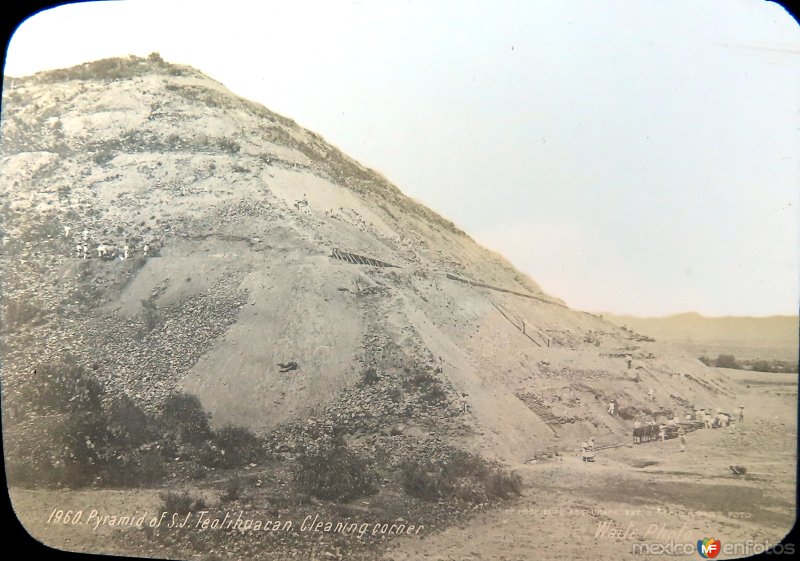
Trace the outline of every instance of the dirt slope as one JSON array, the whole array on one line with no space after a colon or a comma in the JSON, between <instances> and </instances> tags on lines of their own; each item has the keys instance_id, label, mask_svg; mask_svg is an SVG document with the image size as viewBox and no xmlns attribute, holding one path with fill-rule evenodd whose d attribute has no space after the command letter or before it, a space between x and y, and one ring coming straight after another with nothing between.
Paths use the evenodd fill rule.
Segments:
<instances>
[{"instance_id":1,"label":"dirt slope","mask_svg":"<svg viewBox=\"0 0 800 561\"><path fill-rule=\"evenodd\" d=\"M5 78L1 160L3 306L6 314L4 380L10 384L39 361L68 351L117 390L150 407L177 387L197 394L217 425L236 422L264 432L286 421L311 415L332 416L337 422L360 415L380 424L420 425L431 414L430 435L458 423L468 434L467 444L493 457L519 462L548 447L571 449L589 433L609 441L626 438L635 414L680 414L694 406L732 407L734 396L720 375L674 347L652 342L590 314L569 309L498 255L483 248L447 220L410 199L380 175L348 158L315 134L258 105L238 97L194 69L131 56L23 78ZM370 367L396 391L388 418L376 414L379 403L337 403ZM420 371L431 373L445 396L428 408L413 376ZM98 258L99 245L129 251L129 259ZM608 400L630 409L627 420L606 414ZM82 259L84 229L91 258Z\"/></svg>"}]
</instances>

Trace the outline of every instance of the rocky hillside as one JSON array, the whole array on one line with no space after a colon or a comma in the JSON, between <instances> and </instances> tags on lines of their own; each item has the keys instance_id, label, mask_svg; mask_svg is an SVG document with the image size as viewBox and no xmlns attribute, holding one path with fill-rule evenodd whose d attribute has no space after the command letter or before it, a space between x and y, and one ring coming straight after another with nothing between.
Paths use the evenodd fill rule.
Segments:
<instances>
[{"instance_id":1,"label":"rocky hillside","mask_svg":"<svg viewBox=\"0 0 800 561\"><path fill-rule=\"evenodd\" d=\"M255 103L240 98L195 69L166 63L154 54L148 58L109 59L23 78L5 77L0 168L4 398L14 391L14 382L41 363L69 354L117 392L124 392L144 407L154 407L177 388L197 395L217 425L236 423L265 433L308 420L345 426L358 444L397 455L405 448L446 439L489 456L519 462L551 446L570 449L588 433L608 442L626 438L634 415L678 413L693 405L726 407L732 397L719 375L682 351L656 343L595 316L569 309L498 255L480 246L449 221L407 197L384 177L352 160L317 135ZM613 398L626 415L609 417L605 406Z\"/></svg>"}]
</instances>

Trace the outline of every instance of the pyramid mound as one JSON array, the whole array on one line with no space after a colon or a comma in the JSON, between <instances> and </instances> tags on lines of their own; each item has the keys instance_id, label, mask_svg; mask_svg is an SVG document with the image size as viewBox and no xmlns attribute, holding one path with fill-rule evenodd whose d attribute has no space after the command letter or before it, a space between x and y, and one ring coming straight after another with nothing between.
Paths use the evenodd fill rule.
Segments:
<instances>
[{"instance_id":1,"label":"pyramid mound","mask_svg":"<svg viewBox=\"0 0 800 561\"><path fill-rule=\"evenodd\" d=\"M609 442L627 440L635 416L682 414L695 407L729 407L731 395L723 378L685 353L604 321L601 317L568 308L499 255L482 247L449 221L406 196L380 174L357 163L317 135L255 103L242 99L196 70L151 57L111 59L5 81L0 168L3 240L4 379L11 383L43 358L69 354L118 392L123 392L145 407L154 407L177 388L197 395L217 425L239 424L266 434L289 423L318 422L348 427L351 434L374 441L398 436L423 442L446 438L491 456L519 462L550 446L566 448L590 433ZM605 409L613 398L622 415L610 416Z\"/></svg>"}]
</instances>

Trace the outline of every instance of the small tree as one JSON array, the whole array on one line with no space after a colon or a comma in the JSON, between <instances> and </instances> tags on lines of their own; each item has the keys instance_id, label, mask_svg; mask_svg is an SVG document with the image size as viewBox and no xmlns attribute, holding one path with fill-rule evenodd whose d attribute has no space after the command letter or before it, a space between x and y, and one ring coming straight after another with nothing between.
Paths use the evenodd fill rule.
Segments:
<instances>
[{"instance_id":1,"label":"small tree","mask_svg":"<svg viewBox=\"0 0 800 561\"><path fill-rule=\"evenodd\" d=\"M210 414L205 411L197 396L186 393L179 393L168 396L162 407L162 419L167 426L175 430L183 441L187 443L196 444L209 440L212 435L209 419Z\"/></svg>"},{"instance_id":2,"label":"small tree","mask_svg":"<svg viewBox=\"0 0 800 561\"><path fill-rule=\"evenodd\" d=\"M722 368L737 369L741 368L739 364L733 355L720 354L716 361L716 366Z\"/></svg>"},{"instance_id":3,"label":"small tree","mask_svg":"<svg viewBox=\"0 0 800 561\"><path fill-rule=\"evenodd\" d=\"M752 364L751 370L755 371L764 372L771 372L774 370L772 364L765 360L757 360Z\"/></svg>"},{"instance_id":4,"label":"small tree","mask_svg":"<svg viewBox=\"0 0 800 561\"><path fill-rule=\"evenodd\" d=\"M303 450L299 458L300 469L295 473L295 481L301 490L322 499L346 502L357 497L374 494L377 490L374 484L376 478L368 469L365 461L354 453L346 444L341 437L337 436L312 445Z\"/></svg>"},{"instance_id":5,"label":"small tree","mask_svg":"<svg viewBox=\"0 0 800 561\"><path fill-rule=\"evenodd\" d=\"M220 453L213 461L214 466L226 468L233 468L242 467L248 464L260 462L264 457L264 446L261 440L254 432L244 427L229 425L215 432L214 439L216 448Z\"/></svg>"}]
</instances>

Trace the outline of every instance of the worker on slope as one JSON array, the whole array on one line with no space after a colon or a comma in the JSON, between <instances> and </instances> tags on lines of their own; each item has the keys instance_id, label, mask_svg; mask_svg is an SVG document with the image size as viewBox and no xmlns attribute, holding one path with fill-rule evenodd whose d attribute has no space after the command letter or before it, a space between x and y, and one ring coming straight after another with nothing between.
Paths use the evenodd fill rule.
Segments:
<instances>
[{"instance_id":1,"label":"worker on slope","mask_svg":"<svg viewBox=\"0 0 800 561\"><path fill-rule=\"evenodd\" d=\"M587 462L594 462L594 441L592 437L587 438L589 439L584 440L581 446L582 461Z\"/></svg>"}]
</instances>

